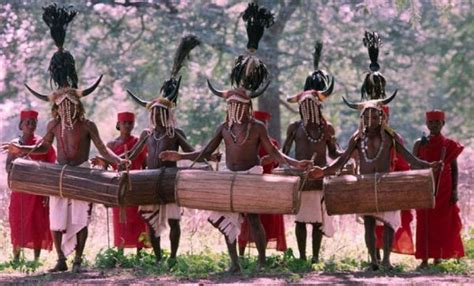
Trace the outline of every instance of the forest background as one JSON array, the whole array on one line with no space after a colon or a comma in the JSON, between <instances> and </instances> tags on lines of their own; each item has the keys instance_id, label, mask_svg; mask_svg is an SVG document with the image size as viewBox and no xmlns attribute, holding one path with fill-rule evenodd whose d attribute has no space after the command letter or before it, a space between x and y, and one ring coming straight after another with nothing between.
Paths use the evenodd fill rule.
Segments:
<instances>
[{"instance_id":1,"label":"forest background","mask_svg":"<svg viewBox=\"0 0 474 286\"><path fill-rule=\"evenodd\" d=\"M343 105L342 96L354 101L360 100L360 88L370 62L362 40L364 31L377 31L384 42L378 59L387 81L386 93L391 94L398 88L398 96L391 103L391 124L404 138L410 150L414 141L426 132L424 114L430 109L441 109L447 112L444 134L463 143L467 148L460 158L461 173L460 188L461 203L466 230L473 225L473 205L472 193L474 152L472 148L474 128L473 86L474 64L474 10L472 1L427 0L363 1L258 0L258 4L268 7L275 15L275 25L265 32L257 53L268 66L272 81L267 92L254 102L254 109L271 112L270 134L281 142L285 139L286 127L299 117L297 106L285 103L285 97L302 91L306 76L313 71L312 55L316 41L322 41L324 45L320 66L335 77L335 92L324 104L324 116L334 125L340 146L345 149L349 137L357 129L359 113ZM191 53L191 57L181 73L183 77L176 113L179 125L185 132L191 144L197 147L203 146L212 136L216 127L225 118L225 103L207 90L206 79L211 79L218 88L230 88L229 74L234 58L245 51L246 35L241 16L248 2L230 0L196 1L165 0L161 1L130 1L92 0L88 1L56 1L64 5L72 4L79 13L68 29L64 47L75 56L80 86L87 87L101 74L105 75L101 84L94 94L83 100L88 118L96 122L104 141L110 141L118 134L115 129L116 113L125 110L135 111L138 117L134 134L149 126L149 116L146 110L138 106L127 97L125 90L130 89L142 98L150 100L158 96L161 85L170 75L174 52L182 36L194 33L203 43ZM41 18L42 7L50 3L45 1L0 1L0 142L6 142L18 136L19 109L31 108L41 111L37 134L43 135L50 116L50 105L36 99L22 86L26 82L35 89L44 93L51 91L47 67L55 48L47 27ZM6 187L6 175L1 176L2 200L7 204L9 193ZM6 208L1 208L0 213L6 230ZM0 156L1 164L6 156Z\"/></svg>"}]
</instances>

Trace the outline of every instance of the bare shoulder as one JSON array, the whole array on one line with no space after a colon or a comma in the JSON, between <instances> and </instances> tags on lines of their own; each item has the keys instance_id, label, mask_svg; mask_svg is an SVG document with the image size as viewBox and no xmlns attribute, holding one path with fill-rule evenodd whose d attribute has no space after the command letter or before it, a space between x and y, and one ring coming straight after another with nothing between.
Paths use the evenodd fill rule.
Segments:
<instances>
[{"instance_id":1,"label":"bare shoulder","mask_svg":"<svg viewBox=\"0 0 474 286\"><path fill-rule=\"evenodd\" d=\"M302 121L295 121L288 125L287 132L287 134L291 134L296 131L301 122Z\"/></svg>"},{"instance_id":2,"label":"bare shoulder","mask_svg":"<svg viewBox=\"0 0 474 286\"><path fill-rule=\"evenodd\" d=\"M329 135L333 135L335 134L335 130L333 126L330 122L326 121L325 130L325 132L329 134Z\"/></svg>"},{"instance_id":3,"label":"bare shoulder","mask_svg":"<svg viewBox=\"0 0 474 286\"><path fill-rule=\"evenodd\" d=\"M51 130L57 126L60 122L59 120L55 119L51 119L47 124L47 130Z\"/></svg>"},{"instance_id":4,"label":"bare shoulder","mask_svg":"<svg viewBox=\"0 0 474 286\"><path fill-rule=\"evenodd\" d=\"M181 137L186 138L185 132L181 129L179 128L175 128L175 132L179 134Z\"/></svg>"},{"instance_id":5,"label":"bare shoulder","mask_svg":"<svg viewBox=\"0 0 474 286\"><path fill-rule=\"evenodd\" d=\"M97 125L92 121L88 119L83 120L84 124L89 130L96 131L98 130Z\"/></svg>"}]
</instances>

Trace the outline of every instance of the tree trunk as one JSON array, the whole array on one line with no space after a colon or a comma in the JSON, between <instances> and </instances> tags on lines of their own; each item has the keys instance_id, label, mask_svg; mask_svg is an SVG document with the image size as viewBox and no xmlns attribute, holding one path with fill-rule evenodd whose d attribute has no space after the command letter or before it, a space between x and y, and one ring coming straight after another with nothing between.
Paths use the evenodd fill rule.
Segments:
<instances>
[{"instance_id":1,"label":"tree trunk","mask_svg":"<svg viewBox=\"0 0 474 286\"><path fill-rule=\"evenodd\" d=\"M279 75L280 77L279 56L279 51L278 44L282 37L282 33L288 21L298 6L298 0L292 0L288 3L283 3L277 15L275 15L275 24L266 31L264 36L262 39L262 49L264 52L260 54L268 69L270 74L270 78L272 81L266 92L258 98L258 110L265 111L271 113L272 116L270 120L268 128L270 136L281 142L280 104L279 98L280 94ZM274 11L275 6L273 1L259 1L261 5Z\"/></svg>"}]
</instances>

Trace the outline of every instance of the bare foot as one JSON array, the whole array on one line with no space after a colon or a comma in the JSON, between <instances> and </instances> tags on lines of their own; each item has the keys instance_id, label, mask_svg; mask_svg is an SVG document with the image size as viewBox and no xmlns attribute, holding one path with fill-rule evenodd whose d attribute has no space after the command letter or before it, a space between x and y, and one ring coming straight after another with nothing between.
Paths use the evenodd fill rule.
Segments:
<instances>
[{"instance_id":1,"label":"bare foot","mask_svg":"<svg viewBox=\"0 0 474 286\"><path fill-rule=\"evenodd\" d=\"M390 261L383 261L382 264L383 269L389 271L394 269L395 268L391 265Z\"/></svg>"},{"instance_id":2,"label":"bare foot","mask_svg":"<svg viewBox=\"0 0 474 286\"><path fill-rule=\"evenodd\" d=\"M427 269L428 267L428 262L426 261L422 261L422 262L418 267L418 269Z\"/></svg>"},{"instance_id":3,"label":"bare foot","mask_svg":"<svg viewBox=\"0 0 474 286\"><path fill-rule=\"evenodd\" d=\"M74 262L73 265L71 272L74 273L79 273L83 272L81 266L81 262Z\"/></svg>"},{"instance_id":4,"label":"bare foot","mask_svg":"<svg viewBox=\"0 0 474 286\"><path fill-rule=\"evenodd\" d=\"M229 273L233 275L236 274L240 274L241 272L241 268L239 264L235 264L231 266L228 270Z\"/></svg>"},{"instance_id":5,"label":"bare foot","mask_svg":"<svg viewBox=\"0 0 474 286\"><path fill-rule=\"evenodd\" d=\"M260 272L264 270L265 266L265 261L261 262L258 262L256 268L256 272Z\"/></svg>"},{"instance_id":6,"label":"bare foot","mask_svg":"<svg viewBox=\"0 0 474 286\"><path fill-rule=\"evenodd\" d=\"M319 258L314 256L313 256L311 260L312 265L313 264L315 264L319 263Z\"/></svg>"},{"instance_id":7,"label":"bare foot","mask_svg":"<svg viewBox=\"0 0 474 286\"><path fill-rule=\"evenodd\" d=\"M66 263L66 259L58 259L56 264L54 268L48 270L48 272L52 273L57 272L63 272L68 270L67 264Z\"/></svg>"},{"instance_id":8,"label":"bare foot","mask_svg":"<svg viewBox=\"0 0 474 286\"><path fill-rule=\"evenodd\" d=\"M367 270L365 271L378 271L380 267L381 266L377 263L370 263L369 267L365 269Z\"/></svg>"},{"instance_id":9,"label":"bare foot","mask_svg":"<svg viewBox=\"0 0 474 286\"><path fill-rule=\"evenodd\" d=\"M438 265L443 261L440 259L434 259L433 263L434 265Z\"/></svg>"}]
</instances>

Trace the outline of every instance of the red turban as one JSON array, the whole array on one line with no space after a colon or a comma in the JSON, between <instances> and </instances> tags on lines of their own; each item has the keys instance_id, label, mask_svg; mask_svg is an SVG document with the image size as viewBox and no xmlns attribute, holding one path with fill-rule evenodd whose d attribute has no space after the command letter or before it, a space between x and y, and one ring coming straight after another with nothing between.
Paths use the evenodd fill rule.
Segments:
<instances>
[{"instance_id":1,"label":"red turban","mask_svg":"<svg viewBox=\"0 0 474 286\"><path fill-rule=\"evenodd\" d=\"M440 120L444 121L445 119L445 115L443 111L438 110L434 110L432 111L426 112L426 120Z\"/></svg>"},{"instance_id":2,"label":"red turban","mask_svg":"<svg viewBox=\"0 0 474 286\"><path fill-rule=\"evenodd\" d=\"M22 110L20 114L20 120L30 119L34 119L37 120L38 116L38 112L34 110Z\"/></svg>"},{"instance_id":3,"label":"red turban","mask_svg":"<svg viewBox=\"0 0 474 286\"><path fill-rule=\"evenodd\" d=\"M254 118L261 121L266 122L271 119L271 114L267 112L261 111L254 111L253 114Z\"/></svg>"},{"instance_id":4,"label":"red turban","mask_svg":"<svg viewBox=\"0 0 474 286\"><path fill-rule=\"evenodd\" d=\"M130 121L135 121L135 117L134 113L128 112L120 112L122 113L118 113L117 117L117 121L119 122Z\"/></svg>"}]
</instances>

